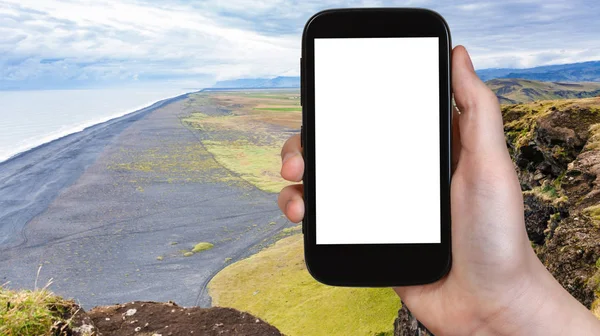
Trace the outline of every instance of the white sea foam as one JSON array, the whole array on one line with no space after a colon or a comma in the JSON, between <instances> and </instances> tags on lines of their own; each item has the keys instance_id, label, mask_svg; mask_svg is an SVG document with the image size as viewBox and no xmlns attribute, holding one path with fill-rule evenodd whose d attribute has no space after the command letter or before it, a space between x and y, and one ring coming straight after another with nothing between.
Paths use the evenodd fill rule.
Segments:
<instances>
[{"instance_id":1,"label":"white sea foam","mask_svg":"<svg viewBox=\"0 0 600 336\"><path fill-rule=\"evenodd\" d=\"M173 89L103 89L99 90L55 90L33 91L6 91L0 92L0 162L17 154L72 133L78 132L88 127L138 110L151 105L158 101L180 95L191 90Z\"/></svg>"}]
</instances>

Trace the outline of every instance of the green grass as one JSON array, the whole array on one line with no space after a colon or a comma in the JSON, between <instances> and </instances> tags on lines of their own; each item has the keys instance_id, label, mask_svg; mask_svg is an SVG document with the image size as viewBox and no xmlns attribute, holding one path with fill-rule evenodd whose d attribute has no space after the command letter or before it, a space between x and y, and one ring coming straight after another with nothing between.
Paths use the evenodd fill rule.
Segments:
<instances>
[{"instance_id":1,"label":"green grass","mask_svg":"<svg viewBox=\"0 0 600 336\"><path fill-rule=\"evenodd\" d=\"M65 316L74 314L74 302L55 296L52 292L48 291L46 286L45 288L32 291L28 290L12 291L0 286L0 335L5 336L15 336L60 335L57 331L52 329L55 324L66 326L70 324L70 320L65 320Z\"/></svg>"},{"instance_id":2,"label":"green grass","mask_svg":"<svg viewBox=\"0 0 600 336\"><path fill-rule=\"evenodd\" d=\"M303 257L303 235L297 234L286 238L250 257L230 265L216 275L209 284L209 290L214 306L231 307L254 314L280 329L281 332L289 336L300 335L393 335L393 322L401 305L398 296L389 288L360 288L332 287L321 284L312 278L306 269Z\"/></svg>"},{"instance_id":3,"label":"green grass","mask_svg":"<svg viewBox=\"0 0 600 336\"><path fill-rule=\"evenodd\" d=\"M197 244L196 244L191 251L191 252L195 253L211 249L215 246L211 243L207 242L202 242Z\"/></svg>"},{"instance_id":4,"label":"green grass","mask_svg":"<svg viewBox=\"0 0 600 336\"><path fill-rule=\"evenodd\" d=\"M552 199L556 199L558 196L559 195L557 189L554 184L543 184L541 188L541 192L546 195Z\"/></svg>"},{"instance_id":5,"label":"green grass","mask_svg":"<svg viewBox=\"0 0 600 336\"><path fill-rule=\"evenodd\" d=\"M285 94L285 93L280 95L266 94L248 94L244 95L244 97L253 98L272 99L276 99L290 101L295 101L299 100L299 91L298 93L290 94L289 93Z\"/></svg>"},{"instance_id":6,"label":"green grass","mask_svg":"<svg viewBox=\"0 0 600 336\"><path fill-rule=\"evenodd\" d=\"M279 175L281 163L280 152L282 148L278 145L257 145L245 140L227 141L210 141L206 140L204 144L208 151L214 154L217 161L228 169L237 173L243 179L264 191L277 193L284 187L290 184Z\"/></svg>"},{"instance_id":7,"label":"green grass","mask_svg":"<svg viewBox=\"0 0 600 336\"><path fill-rule=\"evenodd\" d=\"M542 186L531 189L523 192L523 195L527 195L529 194L534 195L545 201L549 202L557 206L562 204L568 200L567 196L564 195L562 189L557 185L556 180L552 182L547 181L543 182Z\"/></svg>"},{"instance_id":8,"label":"green grass","mask_svg":"<svg viewBox=\"0 0 600 336\"><path fill-rule=\"evenodd\" d=\"M285 112L300 112L302 111L302 107L298 106L296 107L272 107L258 108L254 108L254 110L268 111Z\"/></svg>"}]
</instances>

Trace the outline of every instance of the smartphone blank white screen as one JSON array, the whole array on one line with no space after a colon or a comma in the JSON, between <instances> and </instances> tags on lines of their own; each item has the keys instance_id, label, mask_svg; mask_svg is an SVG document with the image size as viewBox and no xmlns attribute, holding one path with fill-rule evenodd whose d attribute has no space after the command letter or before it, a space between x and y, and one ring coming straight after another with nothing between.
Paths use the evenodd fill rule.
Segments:
<instances>
[{"instance_id":1,"label":"smartphone blank white screen","mask_svg":"<svg viewBox=\"0 0 600 336\"><path fill-rule=\"evenodd\" d=\"M319 38L314 40L315 108L315 150L316 244L384 244L441 243L440 213L439 70L438 37L420 38Z\"/></svg>"}]
</instances>

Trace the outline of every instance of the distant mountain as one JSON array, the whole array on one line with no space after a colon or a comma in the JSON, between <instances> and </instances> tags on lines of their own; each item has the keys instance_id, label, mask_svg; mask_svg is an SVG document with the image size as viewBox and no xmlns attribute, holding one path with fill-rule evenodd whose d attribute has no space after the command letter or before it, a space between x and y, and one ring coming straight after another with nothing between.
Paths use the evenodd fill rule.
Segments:
<instances>
[{"instance_id":1,"label":"distant mountain","mask_svg":"<svg viewBox=\"0 0 600 336\"><path fill-rule=\"evenodd\" d=\"M273 78L251 78L230 80L222 81L218 81L212 88L300 88L300 77L284 76L280 76Z\"/></svg>"},{"instance_id":2,"label":"distant mountain","mask_svg":"<svg viewBox=\"0 0 600 336\"><path fill-rule=\"evenodd\" d=\"M592 61L587 62L542 66L524 69L508 68L498 68L484 69L476 71L480 78L484 81L497 78L517 78L543 81L566 82L600 82L600 61Z\"/></svg>"},{"instance_id":3,"label":"distant mountain","mask_svg":"<svg viewBox=\"0 0 600 336\"><path fill-rule=\"evenodd\" d=\"M483 81L488 81L494 79L522 79L534 81L555 82L600 82L600 61L591 61L578 63L551 65L520 69L514 68L494 68L477 70L476 72ZM220 81L215 84L212 88L300 88L300 77L294 76L280 76L273 78L250 78ZM589 84L583 84L583 88L563 87L568 83L557 83L564 86L562 87L555 87L551 85L540 90L556 91L559 96L564 93L560 91L589 91ZM517 101L525 102L531 100L525 100L528 94L529 90L524 90L522 95ZM529 88L529 84L523 82L524 89L540 89L536 83L535 87ZM505 86L510 83L514 82L501 82L497 85ZM578 98L575 96L569 96L563 98ZM536 96L536 92L532 92L531 95Z\"/></svg>"},{"instance_id":4,"label":"distant mountain","mask_svg":"<svg viewBox=\"0 0 600 336\"><path fill-rule=\"evenodd\" d=\"M487 81L486 85L495 92L499 99L501 104L510 104L530 102L538 100L547 100L594 97L600 95L600 83L594 82L565 83L557 82L547 82L508 78L499 78Z\"/></svg>"}]
</instances>

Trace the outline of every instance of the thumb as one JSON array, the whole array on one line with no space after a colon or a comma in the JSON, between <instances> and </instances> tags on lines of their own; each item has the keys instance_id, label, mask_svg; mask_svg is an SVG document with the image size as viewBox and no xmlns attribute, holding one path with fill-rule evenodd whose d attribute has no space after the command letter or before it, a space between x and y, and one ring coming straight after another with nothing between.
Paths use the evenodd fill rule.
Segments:
<instances>
[{"instance_id":1,"label":"thumb","mask_svg":"<svg viewBox=\"0 0 600 336\"><path fill-rule=\"evenodd\" d=\"M459 119L461 150L473 154L498 157L508 156L504 135L502 117L497 97L478 77L475 71L469 55L463 46L456 46L452 53L452 87L456 104L460 112Z\"/></svg>"}]
</instances>

